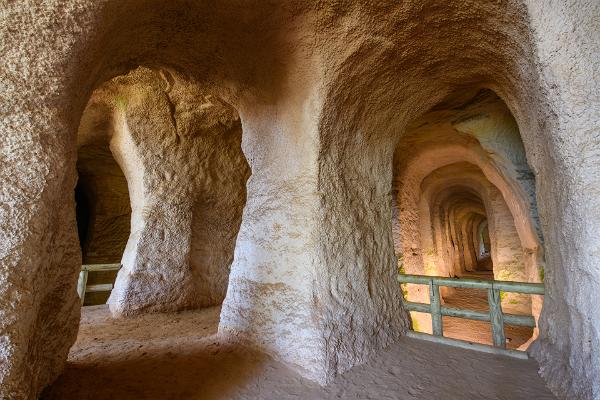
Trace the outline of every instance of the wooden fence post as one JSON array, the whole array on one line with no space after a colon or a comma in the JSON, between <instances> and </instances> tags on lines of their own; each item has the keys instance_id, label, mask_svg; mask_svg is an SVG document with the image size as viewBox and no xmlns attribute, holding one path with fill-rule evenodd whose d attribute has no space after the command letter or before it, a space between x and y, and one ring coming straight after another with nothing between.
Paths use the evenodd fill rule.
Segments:
<instances>
[{"instance_id":1,"label":"wooden fence post","mask_svg":"<svg viewBox=\"0 0 600 400\"><path fill-rule=\"evenodd\" d=\"M79 295L82 306L84 303L84 301L87 283L88 275L88 270L84 269L80 271L79 277L77 285L77 291Z\"/></svg>"},{"instance_id":2,"label":"wooden fence post","mask_svg":"<svg viewBox=\"0 0 600 400\"><path fill-rule=\"evenodd\" d=\"M441 310L441 304L439 288L431 279L429 282L429 289L430 301L432 324L432 331L433 335L438 336L443 336L443 326Z\"/></svg>"},{"instance_id":3,"label":"wooden fence post","mask_svg":"<svg viewBox=\"0 0 600 400\"><path fill-rule=\"evenodd\" d=\"M500 290L492 288L488 288L488 297L490 320L492 328L492 333L494 346L504 349L506 348L506 342L504 330L504 323L502 311L501 307Z\"/></svg>"}]
</instances>

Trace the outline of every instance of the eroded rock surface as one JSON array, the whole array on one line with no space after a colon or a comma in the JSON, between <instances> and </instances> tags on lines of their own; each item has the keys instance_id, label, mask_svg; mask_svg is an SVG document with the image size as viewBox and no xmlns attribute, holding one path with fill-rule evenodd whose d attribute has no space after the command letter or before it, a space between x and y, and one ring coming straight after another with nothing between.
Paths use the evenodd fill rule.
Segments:
<instances>
[{"instance_id":1,"label":"eroded rock surface","mask_svg":"<svg viewBox=\"0 0 600 400\"><path fill-rule=\"evenodd\" d=\"M133 314L145 311L169 311L220 304L225 295L235 242L245 201L245 184L250 172L241 149L241 126L239 117L233 108L197 84L190 83L166 70L155 71L141 68L106 83L94 93L83 117L104 110L103 120L110 126L105 134L110 144L110 150L125 174L131 195L131 233L122 258L123 264L109 302L114 315ZM86 138L101 137L103 133L82 125L80 135Z\"/></svg>"},{"instance_id":2,"label":"eroded rock surface","mask_svg":"<svg viewBox=\"0 0 600 400\"><path fill-rule=\"evenodd\" d=\"M76 184L77 133L83 111L94 91L105 82L142 66L172 74L143 85L116 114L113 141L128 152L115 156L128 181L132 210L131 236L112 307L119 313L193 306L196 268L178 269L207 254L191 240L206 235L193 227L196 179L188 179L197 166L188 151L209 138L186 129L189 113L179 104L205 104L178 85L181 81L200 82L237 110L244 129L243 147L252 172L219 331L255 344L312 379L324 383L398 339L409 323L399 300L391 222L395 148L411 124L453 93L492 89L504 100L519 128L528 164L535 177L537 206L544 246L546 292L534 354L551 389L564 397L589 400L600 395L600 310L592 301L600 285L600 213L597 134L600 109L598 81L598 2L511 0L501 2L429 1L377 2L234 2L52 0L7 2L0 13L0 69L2 76L0 124L0 389L4 398L33 398L60 373L78 328L79 302L75 289L81 259L77 236L73 190ZM531 192L513 187L521 200L513 203L488 169L472 160L476 164L504 196L519 234L533 251L526 265L539 265L538 228L524 229L533 212ZM464 135L471 135L479 121L460 121ZM439 132L437 141L450 139Z\"/></svg>"}]
</instances>

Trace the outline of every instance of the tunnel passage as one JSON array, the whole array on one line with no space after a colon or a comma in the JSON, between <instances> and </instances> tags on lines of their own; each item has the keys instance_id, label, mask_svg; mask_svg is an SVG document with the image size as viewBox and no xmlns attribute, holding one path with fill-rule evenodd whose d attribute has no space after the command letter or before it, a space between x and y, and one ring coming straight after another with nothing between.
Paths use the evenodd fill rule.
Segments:
<instances>
[{"instance_id":1,"label":"tunnel passage","mask_svg":"<svg viewBox=\"0 0 600 400\"><path fill-rule=\"evenodd\" d=\"M186 80L174 72L140 67L104 83L94 91L83 114L79 131L80 141L78 165L80 178L76 193L80 200L78 211L81 216L82 243L85 263L123 263L108 302L115 315L131 315L144 311L160 311L202 307L220 304L225 296L229 272L245 199L245 187L250 171L241 149L241 121L235 110L204 86ZM84 229L85 213L89 214L90 228Z\"/></svg>"},{"instance_id":2,"label":"tunnel passage","mask_svg":"<svg viewBox=\"0 0 600 400\"><path fill-rule=\"evenodd\" d=\"M455 93L410 125L396 148L394 161L396 204L397 210L392 223L394 230L395 248L404 273L531 282L539 282L543 263L542 243L535 201L535 182L529 169L516 123L507 107L493 91L482 89ZM443 301L466 308L487 310L485 294L472 290L441 288ZM502 293L502 305L504 312L539 315L541 301L530 296ZM486 341L484 334L465 335L460 332L489 331L487 326L460 326L462 321L458 321L458 326L449 326L448 335L461 339ZM409 300L428 303L428 291L424 286L406 285L406 295ZM515 339L508 347L520 347L532 336L532 332L509 328L506 335ZM420 331L431 332L430 316L413 312L413 328Z\"/></svg>"},{"instance_id":3,"label":"tunnel passage","mask_svg":"<svg viewBox=\"0 0 600 400\"><path fill-rule=\"evenodd\" d=\"M447 267L450 276L459 276L478 270L478 263L474 238L473 227L487 217L485 205L479 195L468 187L454 186L437 195L431 210L433 226L442 232L433 235L441 238L440 243L435 243L433 253L442 255L450 265ZM437 268L430 264L426 264L426 272L432 272L437 273Z\"/></svg>"},{"instance_id":4,"label":"tunnel passage","mask_svg":"<svg viewBox=\"0 0 600 400\"><path fill-rule=\"evenodd\" d=\"M75 136L79 115L94 83L135 63L188 67L191 75L225 83L245 95L244 128L253 127L264 146L249 158L260 179L253 178L249 190L254 201L244 221L246 263L235 263L239 285L230 287L231 312L228 326L241 335L260 337L262 346L311 377L326 382L395 340L402 332L407 319L388 317L403 312L393 280L389 191L391 155L396 139L405 132L405 123L423 112L460 82L482 83L498 89L518 118L533 167L540 178L538 195L544 218L544 232L549 242L548 305L542 319L543 336L537 355L544 375L557 391L575 394L598 392L598 310L589 304L598 286L597 138L589 133L599 105L593 79L598 41L594 9L589 1L564 2L561 7L548 7L542 2L468 2L412 1L377 4L328 2L279 6L270 2L256 2L256 7L232 2L51 2L28 2L7 2L4 28L5 102L10 111L2 114L4 150L0 175L10 190L2 190L1 236L6 238L2 253L4 336L2 347L2 395L26 392L34 396L60 372L75 334L79 311L74 287L80 258L76 236L73 197L75 182ZM535 247L528 242L529 257L540 259ZM311 332L317 346L305 352ZM273 223L284 228L269 236ZM235 313L241 302L249 311ZM299 251L290 255L288 241Z\"/></svg>"},{"instance_id":5,"label":"tunnel passage","mask_svg":"<svg viewBox=\"0 0 600 400\"><path fill-rule=\"evenodd\" d=\"M477 226L476 236L477 250L478 270L488 270L492 269L492 265L490 255L490 249L491 247L488 223L487 218L482 220Z\"/></svg>"},{"instance_id":6,"label":"tunnel passage","mask_svg":"<svg viewBox=\"0 0 600 400\"><path fill-rule=\"evenodd\" d=\"M103 103L90 102L83 115L78 132L78 154L77 161L78 181L75 190L77 224L83 264L114 264L120 262L130 234L131 207L126 177L110 150L111 129L112 123L109 112ZM116 271L103 271L88 275L88 284L100 284L113 283L116 277ZM85 296L85 305L104 304L110 292L92 292Z\"/></svg>"}]
</instances>

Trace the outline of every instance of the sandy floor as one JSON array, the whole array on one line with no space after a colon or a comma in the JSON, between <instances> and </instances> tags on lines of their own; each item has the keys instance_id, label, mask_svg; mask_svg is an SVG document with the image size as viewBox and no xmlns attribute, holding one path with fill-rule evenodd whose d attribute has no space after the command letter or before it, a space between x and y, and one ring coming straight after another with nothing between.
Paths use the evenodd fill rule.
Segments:
<instances>
[{"instance_id":1,"label":"sandy floor","mask_svg":"<svg viewBox=\"0 0 600 400\"><path fill-rule=\"evenodd\" d=\"M113 400L142 399L347 399L500 399L504 400L533 399L540 400L553 398L536 373L537 367L534 361L524 361L454 348L407 338L376 356L368 363L350 370L327 387L321 387L302 378L283 365L265 356L220 343L216 335L219 313L219 308L170 314L152 315L123 320L111 320L106 306L84 307L79 337L70 354L67 369L54 385L47 389L41 399L109 399Z\"/></svg>"}]
</instances>

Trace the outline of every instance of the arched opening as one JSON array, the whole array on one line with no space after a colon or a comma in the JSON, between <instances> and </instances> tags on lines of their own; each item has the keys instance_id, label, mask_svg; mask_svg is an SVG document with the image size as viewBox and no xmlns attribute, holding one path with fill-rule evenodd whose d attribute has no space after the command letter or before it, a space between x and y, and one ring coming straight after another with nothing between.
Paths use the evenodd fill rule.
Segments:
<instances>
[{"instance_id":1,"label":"arched opening","mask_svg":"<svg viewBox=\"0 0 600 400\"><path fill-rule=\"evenodd\" d=\"M229 272L245 199L245 185L250 173L249 168L241 149L241 123L236 111L204 86L189 81L171 71L138 68L109 80L94 91L83 114L78 136L78 164L79 179L76 191L78 198L78 224L84 264L122 263L114 289L96 296L86 296L86 304L103 304L111 296L109 302L114 315L133 315L148 311L169 311L219 305L225 296ZM116 272L90 274L93 283L113 283Z\"/></svg>"},{"instance_id":2,"label":"arched opening","mask_svg":"<svg viewBox=\"0 0 600 400\"><path fill-rule=\"evenodd\" d=\"M455 93L410 125L398 145L395 155L395 181L399 212L396 217L396 252L401 258L403 271L414 274L523 282L538 282L543 263L542 243L535 201L535 182L527 164L517 125L504 103L490 90L480 90ZM491 326L480 322L473 323L453 317L444 317L448 337L491 344ZM487 312L487 293L483 290L441 288L442 300L452 306ZM503 312L539 316L539 299L531 300L530 296L502 293ZM526 348L534 332L530 329L508 327L506 333L509 348ZM408 284L407 301L429 302L427 287ZM414 329L423 332L431 332L431 317L412 311Z\"/></svg>"},{"instance_id":3,"label":"arched opening","mask_svg":"<svg viewBox=\"0 0 600 400\"><path fill-rule=\"evenodd\" d=\"M521 245L511 215L497 190L483 175L479 169L470 164L455 164L435 171L426 178L421 186L423 195L429 203L434 239L433 253L442 255L436 259L426 261L426 274L474 279L493 280L497 277L511 276L525 278L525 270ZM491 325L482 322L446 316L443 320L445 337L488 344L492 344ZM454 308L488 312L487 290L459 288L441 288L442 300L445 306ZM502 301L503 313L531 315L531 300L526 296L508 296L504 294ZM532 329L510 326L506 326L505 333L509 348L518 348L529 340L533 333ZM477 249L481 246L477 240L479 226L487 226L488 219L492 221L493 233L488 241L488 255L484 258L478 258ZM417 327L429 327L427 318L424 323L417 322ZM469 182L469 174L471 179L478 177L478 181ZM422 315L414 320L423 321ZM445 268L436 264L448 264ZM493 257L489 252L493 248ZM438 228L441 232L435 233Z\"/></svg>"},{"instance_id":4,"label":"arched opening","mask_svg":"<svg viewBox=\"0 0 600 400\"><path fill-rule=\"evenodd\" d=\"M114 288L97 296L87 293L84 305L98 305L83 308L78 336L67 361L92 370L100 365L128 364L127 373L132 375L145 368L144 355L161 359L163 346L176 345L175 337L190 335L202 341L215 336L221 306L227 290L230 271L246 198L246 183L250 175L250 168L242 150L242 127L239 113L210 87L192 80L172 70L138 67L104 82L94 90L83 113L79 129L77 163L79 178L75 193L83 263L92 265L117 262L123 264L117 275L89 273L88 284L114 283ZM43 394L48 398L62 398L70 388L59 385ZM147 347L140 358L139 345L130 345L148 340L164 341L163 345ZM106 357L118 347L118 355Z\"/></svg>"},{"instance_id":5,"label":"arched opening","mask_svg":"<svg viewBox=\"0 0 600 400\"><path fill-rule=\"evenodd\" d=\"M546 277L547 293L536 354L542 372L557 393L589 397L598 391L598 312L588 302L597 291L597 203L594 188L598 187L596 136L588 134L595 110L595 85L589 85L597 34L588 2L576 1L549 8L538 2L469 2L411 1L376 4L321 2L316 6L307 3L163 2L145 2L9 3L3 16L7 48L5 89L10 111L3 114L1 182L8 182L0 208L2 300L1 393L7 397L34 397L63 370L66 354L77 333L79 310L74 288L80 263L73 196L76 179L76 130L85 102L97 84L141 64L165 72L165 88L177 70L191 80L199 79L238 109L244 121L244 148L254 171L219 329L268 352L312 380L327 383L384 348L402 341L409 323L397 283L391 229L391 192L405 224L398 227L398 243L407 268L424 269L428 248L421 248L419 198L395 198L419 193L421 180L437 169L464 161L475 165L499 191L511 213L523 252L527 277ZM141 170L126 168L126 163L139 164L139 160L116 157L129 182L132 207L131 239L112 306L118 316L195 306L210 299L193 293L195 267L170 273L173 265L189 265L192 224L187 224L192 196L179 196L182 185L176 185L172 207L153 207L167 202L144 202L146 179L129 179L136 172L146 172L178 152L163 154L158 155ZM511 129L497 131L488 111L465 115L481 87L495 89L518 119L529 162L539 179L534 191L525 189L533 174L511 155L524 156L516 142L497 140L514 136ZM464 223L449 238L466 236L481 214L456 207ZM119 114L118 125L127 149L137 149L136 135L124 128L141 127ZM416 152L429 127L437 131L420 156L436 163L421 171ZM187 167L178 163L156 181L169 182ZM155 242L175 251L138 252ZM544 256L540 224L547 240L548 268L543 272ZM168 145L187 141L183 134L166 135ZM177 100L158 103L177 115ZM494 230L490 219L490 257L494 258ZM542 224L535 222L536 199L539 203ZM154 229L162 219L166 229Z\"/></svg>"},{"instance_id":6,"label":"arched opening","mask_svg":"<svg viewBox=\"0 0 600 400\"><path fill-rule=\"evenodd\" d=\"M130 233L131 208L127 181L110 148L112 133L112 122L110 113L104 104L90 102L84 111L78 132L77 143L77 166L78 180L75 189L76 214L79 240L82 256L82 265L91 265L120 264ZM111 290L88 290L92 288L99 288L101 284L106 287L113 285L118 269L86 273L85 284L81 289L84 299L83 306L105 304Z\"/></svg>"}]
</instances>

